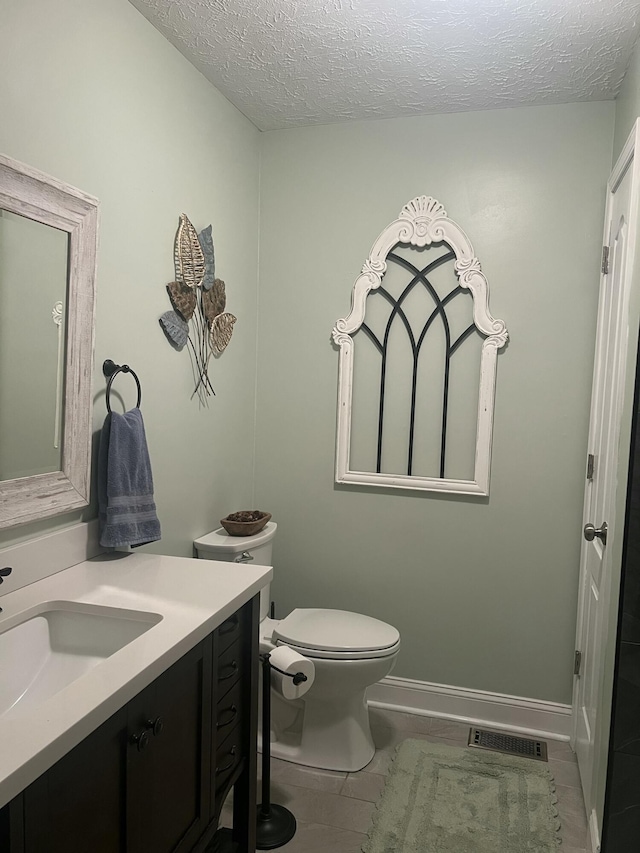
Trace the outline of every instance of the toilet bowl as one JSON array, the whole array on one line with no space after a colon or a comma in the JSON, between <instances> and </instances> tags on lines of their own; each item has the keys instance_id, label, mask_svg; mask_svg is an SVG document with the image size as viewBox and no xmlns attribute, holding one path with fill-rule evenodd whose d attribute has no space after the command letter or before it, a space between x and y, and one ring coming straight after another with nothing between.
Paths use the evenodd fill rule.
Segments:
<instances>
[{"instance_id":1,"label":"toilet bowl","mask_svg":"<svg viewBox=\"0 0 640 853\"><path fill-rule=\"evenodd\" d=\"M260 624L260 653L268 653L279 645L285 645L313 661L315 668L315 679L310 689L301 699L286 700L276 692L272 692L272 718L271 751L273 756L299 764L331 770L354 772L367 766L376 751L371 733L366 696L366 689L390 673L395 663L400 646L399 631L386 623L365 615L346 611L314 608L297 608L282 620L269 618L269 585L261 591ZM194 542L199 558L241 563L271 564L271 546L278 525L270 521L261 532L250 537L231 537L221 528Z\"/></svg>"}]
</instances>

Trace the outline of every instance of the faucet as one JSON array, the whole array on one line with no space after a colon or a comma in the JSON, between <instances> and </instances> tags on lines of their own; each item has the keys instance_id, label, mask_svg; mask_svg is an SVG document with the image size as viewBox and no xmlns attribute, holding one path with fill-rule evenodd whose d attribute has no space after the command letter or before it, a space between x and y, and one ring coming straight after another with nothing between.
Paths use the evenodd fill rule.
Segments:
<instances>
[{"instance_id":1,"label":"faucet","mask_svg":"<svg viewBox=\"0 0 640 853\"><path fill-rule=\"evenodd\" d=\"M0 569L0 584L2 584L4 580L4 578L11 574L12 570L12 567L5 567ZM2 607L0 607L0 612L2 612Z\"/></svg>"}]
</instances>

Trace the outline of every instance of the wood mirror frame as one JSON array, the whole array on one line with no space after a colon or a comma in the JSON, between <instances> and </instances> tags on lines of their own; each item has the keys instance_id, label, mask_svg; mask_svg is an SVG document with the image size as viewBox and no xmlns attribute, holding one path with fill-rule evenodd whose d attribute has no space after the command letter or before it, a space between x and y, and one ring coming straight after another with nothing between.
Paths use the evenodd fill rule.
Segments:
<instances>
[{"instance_id":1,"label":"wood mirror frame","mask_svg":"<svg viewBox=\"0 0 640 853\"><path fill-rule=\"evenodd\" d=\"M99 203L97 199L14 159L0 154L0 208L65 232L69 235L67 274L67 299L63 442L61 470L0 482L0 529L20 525L84 507L89 503L92 417L91 390L93 356L96 266Z\"/></svg>"}]
</instances>

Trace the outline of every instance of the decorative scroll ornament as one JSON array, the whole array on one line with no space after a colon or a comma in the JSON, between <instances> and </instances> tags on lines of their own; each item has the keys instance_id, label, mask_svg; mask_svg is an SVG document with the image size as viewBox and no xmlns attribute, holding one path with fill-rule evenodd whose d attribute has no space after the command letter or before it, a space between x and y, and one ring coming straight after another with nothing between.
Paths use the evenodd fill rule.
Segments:
<instances>
[{"instance_id":1,"label":"decorative scroll ornament","mask_svg":"<svg viewBox=\"0 0 640 853\"><path fill-rule=\"evenodd\" d=\"M171 346L179 351L188 346L194 371L195 385L193 396L197 394L201 403L206 404L209 396L215 393L208 375L209 363L212 355L218 355L228 346L236 319L232 314L224 313L226 302L225 282L215 278L215 257L211 224L198 234L186 215L181 214L174 244L174 258L176 281L169 283L166 287L173 309L164 313L158 320Z\"/></svg>"},{"instance_id":2,"label":"decorative scroll ornament","mask_svg":"<svg viewBox=\"0 0 640 853\"><path fill-rule=\"evenodd\" d=\"M373 287L378 287L381 281L382 277L385 273L387 269L387 263L380 261L378 262L367 259L363 265L362 270L362 274L369 277Z\"/></svg>"},{"instance_id":3,"label":"decorative scroll ornament","mask_svg":"<svg viewBox=\"0 0 640 853\"><path fill-rule=\"evenodd\" d=\"M64 366L63 365L64 343L62 335L62 328L64 313L64 306L62 301L58 301L54 303L52 311L52 319L57 328L57 355L56 399L54 422L54 449L58 449L60 445L62 392Z\"/></svg>"},{"instance_id":4,"label":"decorative scroll ornament","mask_svg":"<svg viewBox=\"0 0 640 853\"><path fill-rule=\"evenodd\" d=\"M412 233L403 229L402 233L410 235L408 240L403 239L402 242L408 242L416 246L422 246L430 244L435 239L442 239L440 229L435 229L430 233L433 223L442 218L446 219L447 215L443 205L431 197L425 196L420 196L405 205L399 215L399 220L405 220L413 226Z\"/></svg>"},{"instance_id":5,"label":"decorative scroll ornament","mask_svg":"<svg viewBox=\"0 0 640 853\"><path fill-rule=\"evenodd\" d=\"M496 319L490 314L488 284L469 239L460 226L448 217L443 205L432 197L423 195L410 200L401 210L397 219L384 229L375 242L353 286L351 310L348 316L337 321L332 332L333 341L340 348L336 466L336 482L375 486L468 494L487 495L489 490L490 467L497 352L509 339L504 321ZM372 472L351 470L350 459L352 432L353 373L353 334L363 327L367 297L372 290L380 289L390 259L416 272L413 281L422 280L428 284L425 271L430 265L421 270L393 254L395 246L404 245L422 249L433 244L441 244L450 249L450 257L455 259L454 268L459 287L468 290L473 300L473 323L448 350L447 360L458 346L476 329L484 338L481 351L474 472L473 478L468 480L449 479L444 476L445 458L444 425L443 432L440 478L411 475L411 444L407 474L387 474L380 471L380 436L378 454L378 470ZM438 319L445 323L445 302L433 292L436 306L413 350L415 371L421 343L432 321ZM402 313L397 301L389 323ZM376 339L376 345L382 353L386 345ZM413 409L411 415L411 433L413 437ZM379 437L382 433L382 419L379 424ZM386 293L387 300L395 301ZM370 337L374 334L367 328Z\"/></svg>"},{"instance_id":6,"label":"decorative scroll ornament","mask_svg":"<svg viewBox=\"0 0 640 853\"><path fill-rule=\"evenodd\" d=\"M64 310L63 312L64 307L62 301L57 301L54 305L52 311L52 319L55 325L59 327L62 325L63 316Z\"/></svg>"}]
</instances>

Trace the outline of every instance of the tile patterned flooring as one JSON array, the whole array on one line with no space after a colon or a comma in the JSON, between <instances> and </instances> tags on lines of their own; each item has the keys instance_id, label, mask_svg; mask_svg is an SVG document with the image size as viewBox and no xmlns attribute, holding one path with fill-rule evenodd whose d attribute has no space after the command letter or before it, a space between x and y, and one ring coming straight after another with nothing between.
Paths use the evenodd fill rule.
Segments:
<instances>
[{"instance_id":1,"label":"tile patterned flooring","mask_svg":"<svg viewBox=\"0 0 640 853\"><path fill-rule=\"evenodd\" d=\"M392 761L395 746L407 737L424 739L459 746L466 746L470 725L386 710L372 708L370 714L377 751L372 761L364 770L348 774L307 768L273 759L271 770L271 800L290 809L296 817L298 826L296 836L279 850L289 853L359 853L365 840L377 799L381 793ZM556 780L559 813L562 825L562 853L586 853L587 827L576 760L568 744L549 740L549 767Z\"/></svg>"}]
</instances>

